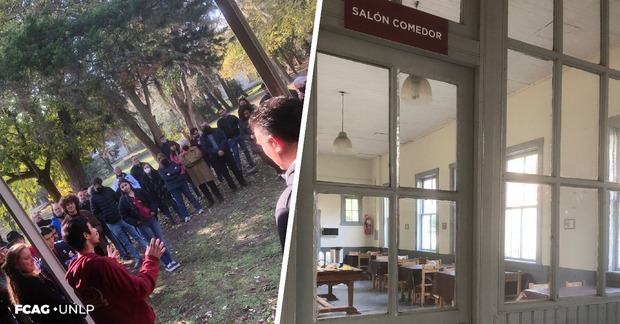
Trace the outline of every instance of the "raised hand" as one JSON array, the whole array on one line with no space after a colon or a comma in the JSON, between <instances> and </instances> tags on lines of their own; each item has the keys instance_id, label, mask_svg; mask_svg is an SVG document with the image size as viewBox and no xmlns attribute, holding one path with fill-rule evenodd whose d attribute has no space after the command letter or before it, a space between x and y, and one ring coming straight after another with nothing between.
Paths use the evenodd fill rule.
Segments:
<instances>
[{"instance_id":1,"label":"raised hand","mask_svg":"<svg viewBox=\"0 0 620 324\"><path fill-rule=\"evenodd\" d=\"M146 250L145 255L149 255L154 256L158 258L162 257L161 256L165 251L164 243L158 239L152 238L149 243Z\"/></svg>"},{"instance_id":2,"label":"raised hand","mask_svg":"<svg viewBox=\"0 0 620 324\"><path fill-rule=\"evenodd\" d=\"M113 258L120 262L120 254L117 249L116 251L111 245L108 245L107 248L107 252L109 257Z\"/></svg>"}]
</instances>

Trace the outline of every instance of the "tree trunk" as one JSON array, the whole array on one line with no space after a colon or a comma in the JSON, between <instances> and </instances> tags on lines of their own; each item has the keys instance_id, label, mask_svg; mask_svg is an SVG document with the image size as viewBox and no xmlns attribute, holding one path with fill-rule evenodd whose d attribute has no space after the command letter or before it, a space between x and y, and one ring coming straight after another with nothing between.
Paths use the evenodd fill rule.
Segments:
<instances>
[{"instance_id":1,"label":"tree trunk","mask_svg":"<svg viewBox=\"0 0 620 324\"><path fill-rule=\"evenodd\" d=\"M221 107L222 105L227 111L233 108L228 104L226 100L224 100L219 91L216 87L212 93L219 102Z\"/></svg>"},{"instance_id":2,"label":"tree trunk","mask_svg":"<svg viewBox=\"0 0 620 324\"><path fill-rule=\"evenodd\" d=\"M210 91L204 91L203 94L203 99L210 102L212 106L218 109L222 108L220 103Z\"/></svg>"},{"instance_id":3,"label":"tree trunk","mask_svg":"<svg viewBox=\"0 0 620 324\"><path fill-rule=\"evenodd\" d=\"M46 190L53 200L54 202L58 202L62 196L60 192L51 178L49 172L45 172L37 178L37 183L41 186Z\"/></svg>"},{"instance_id":4,"label":"tree trunk","mask_svg":"<svg viewBox=\"0 0 620 324\"><path fill-rule=\"evenodd\" d=\"M79 191L82 188L87 187L89 182L87 178L79 155L75 153L71 153L66 156L62 159L59 162L67 177L71 186L75 192Z\"/></svg>"},{"instance_id":5,"label":"tree trunk","mask_svg":"<svg viewBox=\"0 0 620 324\"><path fill-rule=\"evenodd\" d=\"M5 183L10 184L22 180L26 179L35 178L40 186L44 188L51 197L57 202L61 196L60 192L51 178L51 159L48 155L46 158L46 163L43 169L37 166L35 162L26 157L21 158L21 162L27 167L27 171L12 175L5 174L8 178Z\"/></svg>"},{"instance_id":6,"label":"tree trunk","mask_svg":"<svg viewBox=\"0 0 620 324\"><path fill-rule=\"evenodd\" d=\"M113 172L114 169L112 165L105 156L104 154L100 154L100 157L104 162L110 172Z\"/></svg>"},{"instance_id":7,"label":"tree trunk","mask_svg":"<svg viewBox=\"0 0 620 324\"><path fill-rule=\"evenodd\" d=\"M124 123L126 127L130 130L149 152L155 158L161 151L158 144L159 137L155 140L149 137L149 135L145 133L134 118L134 116L125 108L124 103L111 89L104 95L108 106L113 115L117 117L117 119Z\"/></svg>"},{"instance_id":8,"label":"tree trunk","mask_svg":"<svg viewBox=\"0 0 620 324\"><path fill-rule=\"evenodd\" d=\"M174 105L173 105L176 110L181 116L185 123L188 129L199 126L194 109L193 102L191 95L190 89L185 79L185 76L183 75L180 81L172 86L172 97Z\"/></svg>"},{"instance_id":9,"label":"tree trunk","mask_svg":"<svg viewBox=\"0 0 620 324\"><path fill-rule=\"evenodd\" d=\"M230 101L232 106L236 106L235 103L238 100L235 97L234 93L233 93L228 85L228 83L218 74L215 75L222 86L227 96Z\"/></svg>"},{"instance_id":10,"label":"tree trunk","mask_svg":"<svg viewBox=\"0 0 620 324\"><path fill-rule=\"evenodd\" d=\"M286 69L282 64L276 57L272 57L272 61L273 61L275 66L278 68L280 76L285 80L287 84L291 83L293 80L293 78L287 73Z\"/></svg>"},{"instance_id":11,"label":"tree trunk","mask_svg":"<svg viewBox=\"0 0 620 324\"><path fill-rule=\"evenodd\" d=\"M298 74L297 70L295 68L294 62L286 55L285 51L281 50L278 51L282 57L293 73L294 75Z\"/></svg>"},{"instance_id":12,"label":"tree trunk","mask_svg":"<svg viewBox=\"0 0 620 324\"><path fill-rule=\"evenodd\" d=\"M137 92L140 90L135 87L125 87L123 90L133 105L140 114L146 123L152 135L152 139L153 143L158 143L160 137L163 133L156 120L152 113L151 105L150 100L150 95L146 81L142 81L141 84L141 89L145 102L143 102Z\"/></svg>"},{"instance_id":13,"label":"tree trunk","mask_svg":"<svg viewBox=\"0 0 620 324\"><path fill-rule=\"evenodd\" d=\"M76 193L79 189L87 186L89 182L80 159L81 151L77 148L70 150L59 162L67 177L71 186ZM76 141L76 137L72 127L74 127L71 114L67 109L61 108L58 112L58 116L63 132L68 139L72 141Z\"/></svg>"},{"instance_id":14,"label":"tree trunk","mask_svg":"<svg viewBox=\"0 0 620 324\"><path fill-rule=\"evenodd\" d=\"M290 52L293 57L294 57L295 61L297 61L297 65L301 66L305 63L304 62L299 56L295 50L295 47L293 46L291 46Z\"/></svg>"}]
</instances>

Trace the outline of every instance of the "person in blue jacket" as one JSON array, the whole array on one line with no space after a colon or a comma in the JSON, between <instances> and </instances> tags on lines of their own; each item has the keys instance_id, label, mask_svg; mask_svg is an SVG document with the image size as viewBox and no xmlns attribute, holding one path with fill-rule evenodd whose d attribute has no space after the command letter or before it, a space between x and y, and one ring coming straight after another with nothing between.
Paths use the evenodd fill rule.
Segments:
<instances>
[{"instance_id":1,"label":"person in blue jacket","mask_svg":"<svg viewBox=\"0 0 620 324\"><path fill-rule=\"evenodd\" d=\"M201 214L205 211L196 198L191 192L185 177L181 175L181 166L171 161L163 154L161 153L157 155L157 159L160 165L158 173L164 182L167 189L177 203L180 212L185 222L189 222L191 219L183 199L183 195L185 196L199 214Z\"/></svg>"}]
</instances>

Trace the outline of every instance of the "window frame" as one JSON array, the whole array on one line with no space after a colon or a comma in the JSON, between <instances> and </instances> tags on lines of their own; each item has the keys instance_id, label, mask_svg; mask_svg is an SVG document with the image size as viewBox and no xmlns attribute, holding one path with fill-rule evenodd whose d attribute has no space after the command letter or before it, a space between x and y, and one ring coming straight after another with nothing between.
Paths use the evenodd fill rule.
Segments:
<instances>
[{"instance_id":1,"label":"window frame","mask_svg":"<svg viewBox=\"0 0 620 324\"><path fill-rule=\"evenodd\" d=\"M415 214L416 212L416 250L421 251L436 253L439 253L438 240L439 221L437 209L437 199L417 199ZM431 215L430 229L430 233L426 233L431 237L431 242L433 241L432 236L434 235L434 248L431 243L431 248L424 248L422 247L425 236L424 219L426 214L421 214L424 209L424 205L427 200L431 200L435 201L435 213ZM437 190L439 179L439 168L434 169L419 173L415 175L415 187L423 189L422 184L425 181L432 179L434 180L434 188L426 188L429 190ZM435 230L433 235L432 227L433 222Z\"/></svg>"},{"instance_id":2,"label":"window frame","mask_svg":"<svg viewBox=\"0 0 620 324\"><path fill-rule=\"evenodd\" d=\"M505 262L517 262L541 265L542 263L542 217L543 219L542 210L542 184L538 183L532 183L537 185L536 226L537 230L536 237L536 244L535 259L531 259L510 257L506 256L506 245L507 233L506 212L509 208L504 204L504 230L503 234L504 240L504 245L502 251ZM520 158L532 155L537 155L537 172L533 174L538 175L542 173L543 164L543 152L544 138L540 138L511 146L506 149L506 159L505 161L507 169L508 162L512 159ZM507 187L508 183L521 183L513 180L507 180L504 185ZM524 173L518 173L505 171L506 173L515 174L526 174ZM505 195L503 199L507 199Z\"/></svg>"},{"instance_id":3,"label":"window frame","mask_svg":"<svg viewBox=\"0 0 620 324\"><path fill-rule=\"evenodd\" d=\"M362 196L353 195L341 194L341 210L340 225L345 226L363 226ZM346 215L347 210L346 207L346 199L353 199L357 200L358 221L346 221Z\"/></svg>"}]
</instances>

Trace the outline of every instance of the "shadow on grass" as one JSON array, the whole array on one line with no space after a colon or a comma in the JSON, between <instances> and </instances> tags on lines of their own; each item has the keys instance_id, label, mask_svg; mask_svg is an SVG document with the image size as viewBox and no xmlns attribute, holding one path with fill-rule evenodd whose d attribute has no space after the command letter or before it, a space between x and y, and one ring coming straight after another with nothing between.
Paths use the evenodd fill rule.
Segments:
<instances>
[{"instance_id":1,"label":"shadow on grass","mask_svg":"<svg viewBox=\"0 0 620 324\"><path fill-rule=\"evenodd\" d=\"M261 164L257 173L248 176L249 186L234 193L225 192L226 202L217 204L203 215L193 214L191 222L174 226L164 225L165 236L175 258L183 266L173 273L168 273L161 268L156 291L151 296L149 302L156 311L158 323L272 323L274 320L282 258L273 214L276 200L284 187L284 182L277 180L270 167Z\"/></svg>"}]
</instances>

